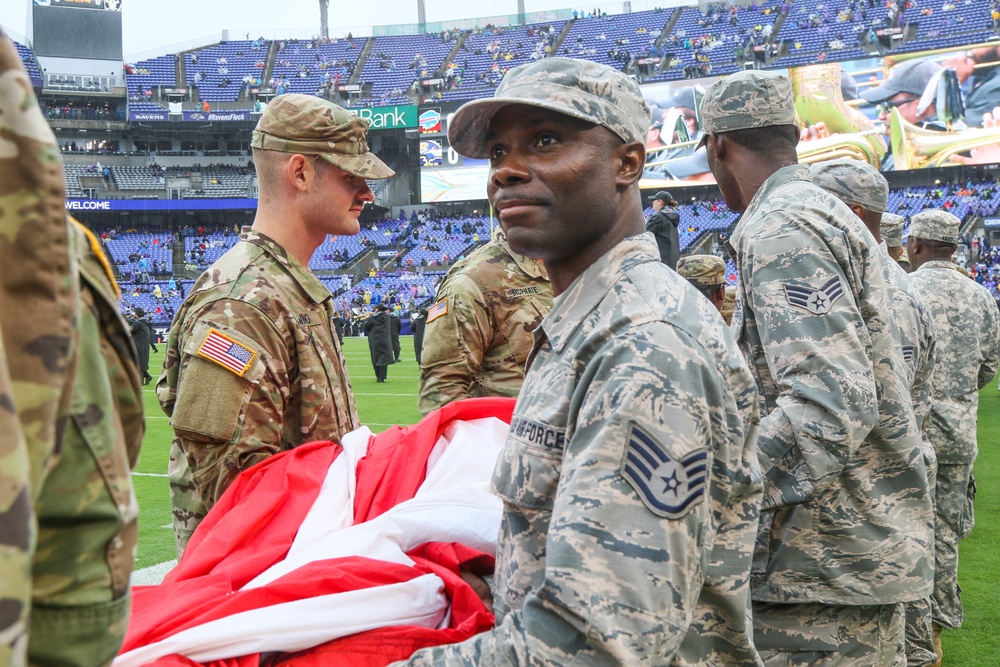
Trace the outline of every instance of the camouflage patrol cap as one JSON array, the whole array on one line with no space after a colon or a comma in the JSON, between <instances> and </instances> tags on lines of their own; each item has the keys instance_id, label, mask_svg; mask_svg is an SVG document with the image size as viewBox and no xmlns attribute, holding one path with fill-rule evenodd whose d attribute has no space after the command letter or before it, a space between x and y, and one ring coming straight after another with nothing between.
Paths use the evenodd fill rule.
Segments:
<instances>
[{"instance_id":1,"label":"camouflage patrol cap","mask_svg":"<svg viewBox=\"0 0 1000 667\"><path fill-rule=\"evenodd\" d=\"M451 146L463 156L482 159L487 158L486 136L492 119L502 108L514 104L522 104L551 110L607 128L627 143L644 142L650 125L651 113L636 82L618 70L592 61L562 58L546 58L513 68L507 73L492 97L470 101L459 108L450 123L448 133Z\"/></svg>"},{"instance_id":2,"label":"camouflage patrol cap","mask_svg":"<svg viewBox=\"0 0 1000 667\"><path fill-rule=\"evenodd\" d=\"M679 259L676 268L677 273L691 282L704 287L710 287L725 284L725 275L726 265L722 259L716 256L703 254L686 256Z\"/></svg>"},{"instance_id":3,"label":"camouflage patrol cap","mask_svg":"<svg viewBox=\"0 0 1000 667\"><path fill-rule=\"evenodd\" d=\"M904 224L904 217L890 213L883 213L880 225L880 235L885 242L888 248L893 248L902 247L902 235Z\"/></svg>"},{"instance_id":4,"label":"camouflage patrol cap","mask_svg":"<svg viewBox=\"0 0 1000 667\"><path fill-rule=\"evenodd\" d=\"M252 135L251 147L259 149L318 156L349 173L370 180L388 179L395 173L369 150L367 139L368 121L360 118L354 113L319 97L301 94L287 94L274 97L264 110Z\"/></svg>"},{"instance_id":5,"label":"camouflage patrol cap","mask_svg":"<svg viewBox=\"0 0 1000 667\"><path fill-rule=\"evenodd\" d=\"M912 217L909 235L916 238L939 241L943 243L957 244L959 240L960 219L952 214L941 210L925 210Z\"/></svg>"},{"instance_id":6,"label":"camouflage patrol cap","mask_svg":"<svg viewBox=\"0 0 1000 667\"><path fill-rule=\"evenodd\" d=\"M736 293L736 287L726 285L723 304L720 312L727 325L731 325L733 316L735 311Z\"/></svg>"},{"instance_id":7,"label":"camouflage patrol cap","mask_svg":"<svg viewBox=\"0 0 1000 667\"><path fill-rule=\"evenodd\" d=\"M887 204L889 189L888 183L878 170L867 163L848 158L842 158L834 160L817 163L810 166L812 182L849 205L859 205L871 212L884 213Z\"/></svg>"},{"instance_id":8,"label":"camouflage patrol cap","mask_svg":"<svg viewBox=\"0 0 1000 667\"><path fill-rule=\"evenodd\" d=\"M796 119L791 84L787 77L770 71L748 70L732 74L716 82L706 91L701 103L702 128L706 133L723 133L743 129L796 124Z\"/></svg>"}]
</instances>

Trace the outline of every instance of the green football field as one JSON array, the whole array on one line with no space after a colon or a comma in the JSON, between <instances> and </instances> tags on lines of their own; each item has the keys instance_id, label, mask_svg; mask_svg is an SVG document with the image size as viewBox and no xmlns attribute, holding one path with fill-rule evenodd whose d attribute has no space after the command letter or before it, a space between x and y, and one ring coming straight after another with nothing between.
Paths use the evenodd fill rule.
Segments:
<instances>
[{"instance_id":1,"label":"green football field","mask_svg":"<svg viewBox=\"0 0 1000 667\"><path fill-rule=\"evenodd\" d=\"M960 578L965 606L965 623L962 630L944 632L945 664L952 667L994 667L1000 660L1000 606L996 600L998 593L997 574L1000 569L1000 407L1000 394L995 381L981 392L979 428L980 455L975 470L978 486L975 527L970 537L961 544ZM174 559L174 551L166 470L171 436L168 421L157 405L154 386L144 387L147 412L147 431L139 463L134 474L134 483L140 506L140 530L136 569L146 568ZM394 424L412 424L420 419L416 404L419 371L414 358L411 338L404 337L402 343L402 362L389 366L387 383L376 384L365 338L347 338L344 348L361 422L377 433ZM156 377L161 363L164 346L160 345L160 353L151 355L150 372Z\"/></svg>"}]
</instances>

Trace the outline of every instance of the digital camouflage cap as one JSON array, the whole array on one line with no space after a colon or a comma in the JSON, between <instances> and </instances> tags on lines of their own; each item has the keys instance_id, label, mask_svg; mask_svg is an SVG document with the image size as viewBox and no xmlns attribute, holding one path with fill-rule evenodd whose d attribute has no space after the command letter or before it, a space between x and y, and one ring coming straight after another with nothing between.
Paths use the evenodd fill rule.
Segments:
<instances>
[{"instance_id":1,"label":"digital camouflage cap","mask_svg":"<svg viewBox=\"0 0 1000 667\"><path fill-rule=\"evenodd\" d=\"M813 183L850 205L859 205L871 212L884 213L887 204L889 189L888 183L879 171L867 163L848 158L841 158L811 165L810 170Z\"/></svg>"},{"instance_id":2,"label":"digital camouflage cap","mask_svg":"<svg viewBox=\"0 0 1000 667\"><path fill-rule=\"evenodd\" d=\"M896 214L888 213L883 213L880 225L880 235L885 242L888 248L893 248L902 247L902 235L904 224L904 218Z\"/></svg>"},{"instance_id":3,"label":"digital camouflage cap","mask_svg":"<svg viewBox=\"0 0 1000 667\"><path fill-rule=\"evenodd\" d=\"M686 256L679 259L676 267L677 273L689 281L699 286L710 287L726 284L725 276L726 266L724 260L716 256L703 254Z\"/></svg>"},{"instance_id":4,"label":"digital camouflage cap","mask_svg":"<svg viewBox=\"0 0 1000 667\"><path fill-rule=\"evenodd\" d=\"M939 241L943 243L955 244L959 243L959 236L960 220L953 214L940 210L924 210L912 217L909 235L916 238Z\"/></svg>"},{"instance_id":5,"label":"digital camouflage cap","mask_svg":"<svg viewBox=\"0 0 1000 667\"><path fill-rule=\"evenodd\" d=\"M791 82L787 77L773 72L751 70L734 73L714 83L706 92L701 103L702 129L707 133L723 133L737 130L780 125L794 125L796 121Z\"/></svg>"},{"instance_id":6,"label":"digital camouflage cap","mask_svg":"<svg viewBox=\"0 0 1000 667\"><path fill-rule=\"evenodd\" d=\"M287 94L274 97L264 110L252 135L251 147L258 149L318 156L349 173L370 180L388 179L394 175L394 171L371 152L367 142L368 121L358 117L355 113L316 96L297 94Z\"/></svg>"},{"instance_id":7,"label":"digital camouflage cap","mask_svg":"<svg viewBox=\"0 0 1000 667\"><path fill-rule=\"evenodd\" d=\"M471 101L459 108L449 125L449 139L453 148L466 157L487 159L486 135L490 124L497 111L512 104L521 104L548 109L607 128L627 143L644 142L651 118L651 113L636 82L618 70L592 61L562 58L547 58L516 67L507 73L492 97Z\"/></svg>"}]
</instances>

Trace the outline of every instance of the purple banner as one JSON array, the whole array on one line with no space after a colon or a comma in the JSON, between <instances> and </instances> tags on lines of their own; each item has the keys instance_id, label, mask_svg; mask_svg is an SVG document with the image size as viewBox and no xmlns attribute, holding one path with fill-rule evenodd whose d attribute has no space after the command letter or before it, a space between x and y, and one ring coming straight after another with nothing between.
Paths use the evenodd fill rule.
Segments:
<instances>
[{"instance_id":1,"label":"purple banner","mask_svg":"<svg viewBox=\"0 0 1000 667\"><path fill-rule=\"evenodd\" d=\"M214 111L210 112L196 111L183 111L183 121L209 122L224 121L251 121L251 110L238 110L236 111Z\"/></svg>"},{"instance_id":2,"label":"purple banner","mask_svg":"<svg viewBox=\"0 0 1000 667\"><path fill-rule=\"evenodd\" d=\"M162 111L157 111L142 110L138 111L130 111L128 117L130 121L168 121L168 113L166 110Z\"/></svg>"}]
</instances>

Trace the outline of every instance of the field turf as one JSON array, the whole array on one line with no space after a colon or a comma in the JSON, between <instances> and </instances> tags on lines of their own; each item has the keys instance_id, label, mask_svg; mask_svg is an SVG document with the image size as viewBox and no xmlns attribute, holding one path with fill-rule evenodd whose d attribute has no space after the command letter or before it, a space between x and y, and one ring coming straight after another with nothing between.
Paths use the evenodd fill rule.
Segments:
<instances>
[{"instance_id":1,"label":"field turf","mask_svg":"<svg viewBox=\"0 0 1000 667\"><path fill-rule=\"evenodd\" d=\"M945 665L951 667L993 667L1000 662L1000 587L997 583L1000 570L1000 394L995 380L981 392L979 419L979 456L975 468L978 490L975 527L970 537L961 543L959 577L965 605L965 622L961 630L944 632ZM175 558L166 471L171 435L167 419L158 406L153 385L144 388L147 412L147 430L139 463L134 474L134 483L140 507L140 532L136 569L146 568ZM365 338L346 338L344 348L361 422L377 433L394 424L412 424L420 419L416 404L419 371L415 361L411 338L403 337L401 363L389 366L387 383L376 384ZM161 344L159 353L151 355L150 372L157 377L164 348Z\"/></svg>"}]
</instances>

